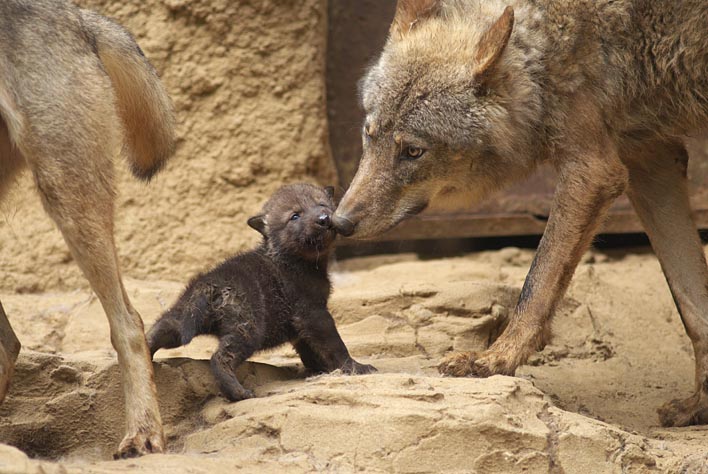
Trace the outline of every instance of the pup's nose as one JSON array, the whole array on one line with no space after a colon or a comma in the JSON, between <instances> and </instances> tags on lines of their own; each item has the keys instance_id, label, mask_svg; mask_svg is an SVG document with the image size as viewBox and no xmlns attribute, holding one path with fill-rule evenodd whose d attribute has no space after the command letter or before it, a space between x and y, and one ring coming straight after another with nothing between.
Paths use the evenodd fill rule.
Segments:
<instances>
[{"instance_id":1,"label":"pup's nose","mask_svg":"<svg viewBox=\"0 0 708 474\"><path fill-rule=\"evenodd\" d=\"M329 227L330 225L330 216L327 214L323 214L317 217L317 224L323 227Z\"/></svg>"},{"instance_id":2,"label":"pup's nose","mask_svg":"<svg viewBox=\"0 0 708 474\"><path fill-rule=\"evenodd\" d=\"M332 223L336 231L340 234L346 237L350 236L354 233L355 229L355 225L350 219L345 216L342 216L335 213L332 217Z\"/></svg>"}]
</instances>

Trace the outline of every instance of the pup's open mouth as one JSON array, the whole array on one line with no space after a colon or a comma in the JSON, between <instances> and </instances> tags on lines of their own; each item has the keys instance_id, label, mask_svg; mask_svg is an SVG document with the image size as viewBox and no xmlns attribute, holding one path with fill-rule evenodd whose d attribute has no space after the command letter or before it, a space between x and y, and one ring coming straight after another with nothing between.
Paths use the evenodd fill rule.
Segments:
<instances>
[{"instance_id":1,"label":"pup's open mouth","mask_svg":"<svg viewBox=\"0 0 708 474\"><path fill-rule=\"evenodd\" d=\"M313 235L312 234L306 237L304 240L305 245L310 248L318 250L324 250L330 247L334 241L336 234L336 230L333 228L329 228Z\"/></svg>"}]
</instances>

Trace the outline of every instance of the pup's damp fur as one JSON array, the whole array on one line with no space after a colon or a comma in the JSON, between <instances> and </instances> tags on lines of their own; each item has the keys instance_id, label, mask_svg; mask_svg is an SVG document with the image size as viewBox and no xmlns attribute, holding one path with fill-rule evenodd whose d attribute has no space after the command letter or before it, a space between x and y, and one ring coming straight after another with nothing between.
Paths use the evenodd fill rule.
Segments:
<instances>
[{"instance_id":1,"label":"pup's damp fur","mask_svg":"<svg viewBox=\"0 0 708 474\"><path fill-rule=\"evenodd\" d=\"M255 352L275 347L287 342L292 343L306 368L317 373L340 369L346 373L364 374L375 370L372 366L361 364L353 360L337 331L327 305L331 289L327 267L336 234L330 223L330 216L334 209L331 188L321 188L307 184L293 184L280 189L266 202L261 215L249 219L249 225L263 234L263 241L256 249L230 258L212 270L194 278L175 304L161 317L147 334L148 344L153 355L159 348L172 348L187 344L197 335L210 334L219 337L219 346L211 360L211 367L223 394L231 401L252 397L252 393L241 385L235 375L236 368Z\"/></svg>"},{"instance_id":2,"label":"pup's damp fur","mask_svg":"<svg viewBox=\"0 0 708 474\"><path fill-rule=\"evenodd\" d=\"M705 131L708 120L708 2L701 0L399 0L390 35L381 56L361 81L361 97L366 116L363 132L364 150L359 169L332 220L342 234L371 238L421 210L435 197L464 193L472 203L532 172L541 162L550 162L558 171L559 179L549 221L515 311L505 332L482 354L455 354L441 364L442 373L453 375L511 374L549 339L551 315L614 198L626 191L654 246L694 349L696 360L696 391L692 397L667 404L659 411L663 425L674 426L708 422L708 269L689 207L686 182L687 154L681 137Z\"/></svg>"},{"instance_id":3,"label":"pup's damp fur","mask_svg":"<svg viewBox=\"0 0 708 474\"><path fill-rule=\"evenodd\" d=\"M170 100L155 71L129 33L115 22L61 0L2 0L0 4L0 197L21 170L30 168L45 209L60 229L73 255L102 304L110 323L111 341L118 354L126 405L126 434L116 455L129 456L164 450L164 439L150 360L140 316L132 307L122 284L113 238L113 158L122 149L135 175L146 180L153 176L173 153L175 120ZM0 306L0 401L4 398L20 346Z\"/></svg>"}]
</instances>

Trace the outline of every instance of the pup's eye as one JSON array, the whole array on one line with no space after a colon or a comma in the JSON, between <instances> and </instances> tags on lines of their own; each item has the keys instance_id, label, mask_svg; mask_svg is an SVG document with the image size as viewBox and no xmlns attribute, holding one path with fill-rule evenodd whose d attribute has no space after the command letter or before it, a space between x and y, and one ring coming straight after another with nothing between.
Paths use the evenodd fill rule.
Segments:
<instances>
[{"instance_id":1,"label":"pup's eye","mask_svg":"<svg viewBox=\"0 0 708 474\"><path fill-rule=\"evenodd\" d=\"M401 158L409 160L414 160L419 158L425 154L426 150L420 147L412 146L407 146L402 150Z\"/></svg>"},{"instance_id":2,"label":"pup's eye","mask_svg":"<svg viewBox=\"0 0 708 474\"><path fill-rule=\"evenodd\" d=\"M293 213L290 218L290 221L294 221L299 219L300 218L300 214L298 213Z\"/></svg>"}]
</instances>

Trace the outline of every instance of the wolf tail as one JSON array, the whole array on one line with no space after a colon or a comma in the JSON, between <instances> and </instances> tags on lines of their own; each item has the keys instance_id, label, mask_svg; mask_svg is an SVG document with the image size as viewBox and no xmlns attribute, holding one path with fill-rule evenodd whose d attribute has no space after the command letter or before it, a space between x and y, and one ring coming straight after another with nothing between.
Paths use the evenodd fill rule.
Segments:
<instances>
[{"instance_id":1,"label":"wolf tail","mask_svg":"<svg viewBox=\"0 0 708 474\"><path fill-rule=\"evenodd\" d=\"M83 23L90 39L94 40L97 53L107 72L114 89L117 109L123 125L124 151L128 159L133 174L140 179L148 180L159 171L175 151L175 118L172 103L155 70L129 32L109 19L87 10L81 10Z\"/></svg>"}]
</instances>

